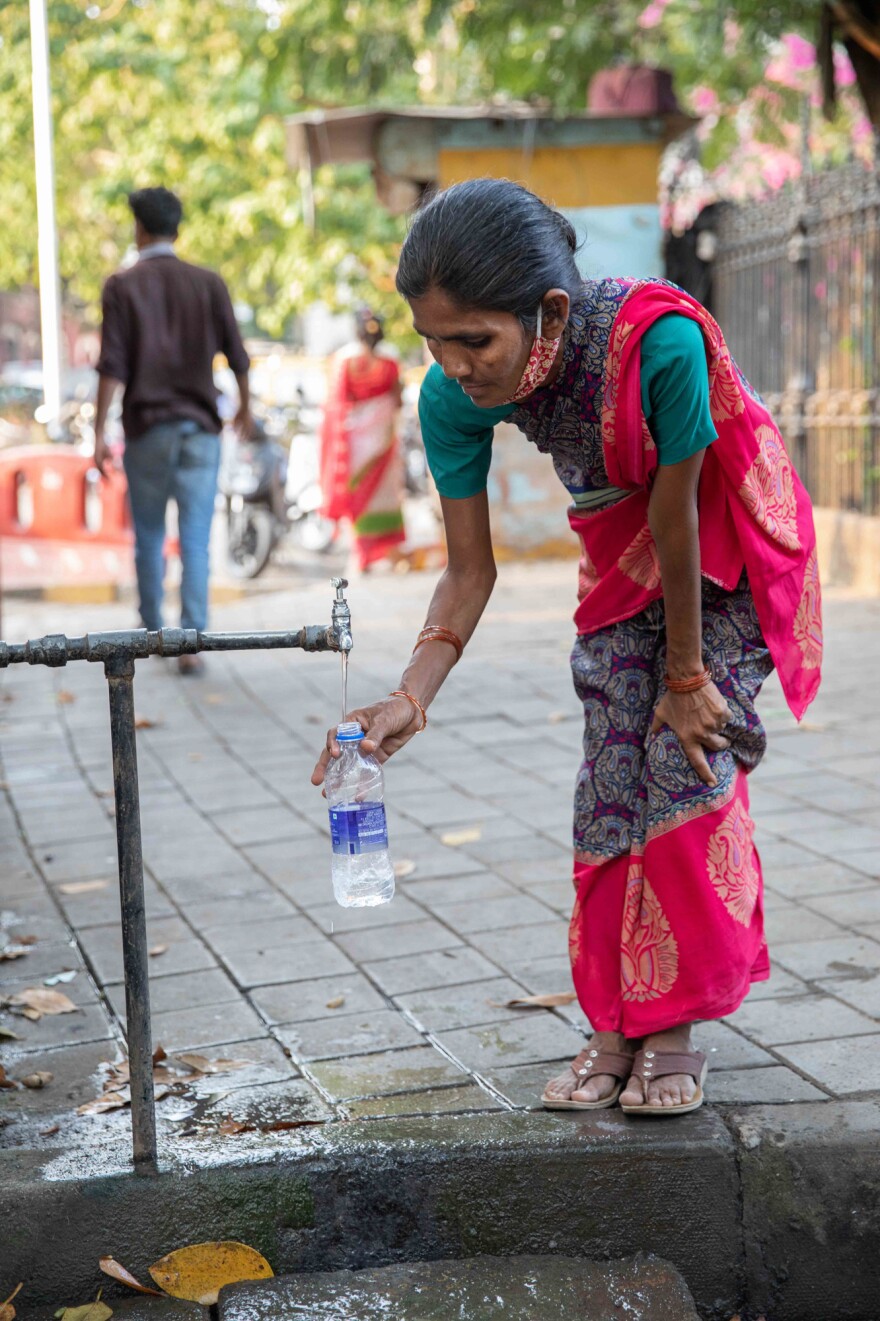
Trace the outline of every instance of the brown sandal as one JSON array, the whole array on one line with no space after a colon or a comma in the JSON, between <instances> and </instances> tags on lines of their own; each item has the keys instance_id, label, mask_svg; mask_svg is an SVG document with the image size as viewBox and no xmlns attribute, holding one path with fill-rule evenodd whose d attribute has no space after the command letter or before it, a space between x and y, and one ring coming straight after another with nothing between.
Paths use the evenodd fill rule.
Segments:
<instances>
[{"instance_id":1,"label":"brown sandal","mask_svg":"<svg viewBox=\"0 0 880 1321\"><path fill-rule=\"evenodd\" d=\"M543 1106L548 1109L563 1110L588 1110L608 1108L616 1104L624 1083L632 1073L634 1066L634 1057L630 1054L592 1048L588 1044L571 1063L570 1068L579 1079L578 1088L595 1074L614 1076L619 1081L608 1096L596 1101L582 1102L557 1098L544 1093L541 1098Z\"/></svg>"},{"instance_id":2,"label":"brown sandal","mask_svg":"<svg viewBox=\"0 0 880 1321\"><path fill-rule=\"evenodd\" d=\"M621 1110L626 1113L654 1117L666 1117L694 1111L702 1106L704 1099L703 1087L708 1069L706 1056L700 1052L676 1052L641 1050L635 1054L632 1073L642 1084L645 1101L637 1106L621 1104ZM692 1077L697 1084L695 1096L689 1101L673 1106L651 1106L647 1104L647 1086L653 1079L677 1074L682 1074Z\"/></svg>"}]
</instances>

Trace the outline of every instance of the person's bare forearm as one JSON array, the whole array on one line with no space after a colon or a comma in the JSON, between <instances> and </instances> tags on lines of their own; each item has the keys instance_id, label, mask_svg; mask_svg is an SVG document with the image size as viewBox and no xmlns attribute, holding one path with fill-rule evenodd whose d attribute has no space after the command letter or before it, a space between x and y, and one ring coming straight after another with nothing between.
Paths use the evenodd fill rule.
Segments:
<instances>
[{"instance_id":1,"label":"person's bare forearm","mask_svg":"<svg viewBox=\"0 0 880 1321\"><path fill-rule=\"evenodd\" d=\"M471 570L447 568L437 585L425 622L451 629L465 645L474 632L493 590L495 579L494 566L481 566ZM427 707L433 700L456 662L456 649L449 643L437 641L423 644L413 655L403 674L400 686Z\"/></svg>"},{"instance_id":2,"label":"person's bare forearm","mask_svg":"<svg viewBox=\"0 0 880 1321\"><path fill-rule=\"evenodd\" d=\"M686 678L698 674L703 669L702 646L701 575L698 513L696 495L702 454L680 464L659 468L650 499L648 517L659 560L665 611L667 647L667 672L673 678Z\"/></svg>"},{"instance_id":3,"label":"person's bare forearm","mask_svg":"<svg viewBox=\"0 0 880 1321\"><path fill-rule=\"evenodd\" d=\"M108 412L118 389L122 388L122 383L111 376L99 375L96 403L95 434L99 438L103 438Z\"/></svg>"},{"instance_id":4,"label":"person's bare forearm","mask_svg":"<svg viewBox=\"0 0 880 1321\"><path fill-rule=\"evenodd\" d=\"M239 394L239 414L243 415L248 413L250 408L249 374L246 372L241 374L236 374L235 378Z\"/></svg>"}]
</instances>

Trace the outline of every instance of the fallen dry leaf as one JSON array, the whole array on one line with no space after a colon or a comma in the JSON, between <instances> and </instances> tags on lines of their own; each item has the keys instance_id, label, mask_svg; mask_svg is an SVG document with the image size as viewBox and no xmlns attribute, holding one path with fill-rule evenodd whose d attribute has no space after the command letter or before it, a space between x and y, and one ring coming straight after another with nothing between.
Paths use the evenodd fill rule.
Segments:
<instances>
[{"instance_id":1,"label":"fallen dry leaf","mask_svg":"<svg viewBox=\"0 0 880 1321\"><path fill-rule=\"evenodd\" d=\"M0 1065L0 1089L15 1089L18 1087L18 1083L14 1080L7 1077L4 1066Z\"/></svg>"},{"instance_id":2,"label":"fallen dry leaf","mask_svg":"<svg viewBox=\"0 0 880 1321\"><path fill-rule=\"evenodd\" d=\"M111 1256L105 1256L99 1259L99 1267L102 1272L133 1289L143 1294L159 1297L163 1296L160 1292L142 1284L124 1267Z\"/></svg>"},{"instance_id":3,"label":"fallen dry leaf","mask_svg":"<svg viewBox=\"0 0 880 1321\"><path fill-rule=\"evenodd\" d=\"M245 1068L251 1065L253 1061L248 1061L231 1058L220 1058L212 1060L198 1053L184 1053L174 1057L183 1063L195 1073L209 1075Z\"/></svg>"},{"instance_id":4,"label":"fallen dry leaf","mask_svg":"<svg viewBox=\"0 0 880 1321\"><path fill-rule=\"evenodd\" d=\"M326 1002L326 1007L329 1009L337 1009L342 1007L345 1003L345 995L340 995Z\"/></svg>"},{"instance_id":5,"label":"fallen dry leaf","mask_svg":"<svg viewBox=\"0 0 880 1321\"><path fill-rule=\"evenodd\" d=\"M270 1265L261 1254L246 1245L233 1241L215 1241L188 1246L169 1253L151 1266L149 1272L154 1281L171 1296L209 1306L216 1304L219 1291L224 1285L240 1281L272 1278L274 1274Z\"/></svg>"},{"instance_id":6,"label":"fallen dry leaf","mask_svg":"<svg viewBox=\"0 0 880 1321\"><path fill-rule=\"evenodd\" d=\"M504 1002L487 1002L494 1007L513 1008L550 1008L574 1002L577 998L575 992L561 992L559 993L541 994L514 998Z\"/></svg>"},{"instance_id":7,"label":"fallen dry leaf","mask_svg":"<svg viewBox=\"0 0 880 1321\"><path fill-rule=\"evenodd\" d=\"M64 1307L55 1312L55 1318L59 1321L107 1321L114 1314L109 1306L98 1299L91 1303L75 1307Z\"/></svg>"},{"instance_id":8,"label":"fallen dry leaf","mask_svg":"<svg viewBox=\"0 0 880 1321\"><path fill-rule=\"evenodd\" d=\"M135 727L137 730L146 729L160 728L163 722L146 717L139 717L135 719Z\"/></svg>"},{"instance_id":9,"label":"fallen dry leaf","mask_svg":"<svg viewBox=\"0 0 880 1321\"><path fill-rule=\"evenodd\" d=\"M149 957L158 957L166 953L169 947L167 944L159 944L149 949Z\"/></svg>"},{"instance_id":10,"label":"fallen dry leaf","mask_svg":"<svg viewBox=\"0 0 880 1321\"><path fill-rule=\"evenodd\" d=\"M0 962L12 961L26 956L30 951L28 947L17 944L12 944L0 949Z\"/></svg>"},{"instance_id":11,"label":"fallen dry leaf","mask_svg":"<svg viewBox=\"0 0 880 1321\"><path fill-rule=\"evenodd\" d=\"M46 1071L37 1071L22 1078L21 1081L24 1086L32 1090L40 1089L52 1082L54 1078L53 1073Z\"/></svg>"},{"instance_id":12,"label":"fallen dry leaf","mask_svg":"<svg viewBox=\"0 0 880 1321\"><path fill-rule=\"evenodd\" d=\"M394 874L397 879L403 879L414 873L416 869L416 863L408 859L398 861L394 865Z\"/></svg>"},{"instance_id":13,"label":"fallen dry leaf","mask_svg":"<svg viewBox=\"0 0 880 1321\"><path fill-rule=\"evenodd\" d=\"M241 1133L255 1131L253 1126L227 1118L220 1123L218 1130L222 1135L231 1136L237 1135Z\"/></svg>"},{"instance_id":14,"label":"fallen dry leaf","mask_svg":"<svg viewBox=\"0 0 880 1321\"><path fill-rule=\"evenodd\" d=\"M95 891L106 888L110 884L109 879L94 879L96 880L63 883L57 887L60 892L69 895L75 895Z\"/></svg>"},{"instance_id":15,"label":"fallen dry leaf","mask_svg":"<svg viewBox=\"0 0 880 1321\"><path fill-rule=\"evenodd\" d=\"M215 705L220 705L224 704L226 699L222 694L216 693L209 693L205 695L204 701L208 704Z\"/></svg>"},{"instance_id":16,"label":"fallen dry leaf","mask_svg":"<svg viewBox=\"0 0 880 1321\"><path fill-rule=\"evenodd\" d=\"M475 842L481 839L482 835L482 827L469 827L443 833L440 838L442 844L452 847L457 847L470 842Z\"/></svg>"},{"instance_id":17,"label":"fallen dry leaf","mask_svg":"<svg viewBox=\"0 0 880 1321\"><path fill-rule=\"evenodd\" d=\"M17 1295L23 1286L23 1282L20 1283L0 1306L0 1321L15 1321L16 1314L16 1310L13 1305L13 1300Z\"/></svg>"},{"instance_id":18,"label":"fallen dry leaf","mask_svg":"<svg viewBox=\"0 0 880 1321\"><path fill-rule=\"evenodd\" d=\"M76 695L68 690L60 688L56 694L56 702L61 705L70 704L74 703L76 700Z\"/></svg>"},{"instance_id":19,"label":"fallen dry leaf","mask_svg":"<svg viewBox=\"0 0 880 1321\"><path fill-rule=\"evenodd\" d=\"M548 714L547 719L548 723L553 724L557 724L563 722L567 717L567 713L563 711L555 711Z\"/></svg>"},{"instance_id":20,"label":"fallen dry leaf","mask_svg":"<svg viewBox=\"0 0 880 1321\"><path fill-rule=\"evenodd\" d=\"M20 1036L9 1028L0 1025L0 1040L21 1040Z\"/></svg>"},{"instance_id":21,"label":"fallen dry leaf","mask_svg":"<svg viewBox=\"0 0 880 1321\"><path fill-rule=\"evenodd\" d=\"M29 934L27 935L22 935L17 937L15 943L19 945L31 946L37 943L38 939L36 935Z\"/></svg>"},{"instance_id":22,"label":"fallen dry leaf","mask_svg":"<svg viewBox=\"0 0 880 1321\"><path fill-rule=\"evenodd\" d=\"M77 970L67 970L44 980L44 985L50 987L57 984L64 984L72 982L77 975Z\"/></svg>"},{"instance_id":23,"label":"fallen dry leaf","mask_svg":"<svg viewBox=\"0 0 880 1321\"><path fill-rule=\"evenodd\" d=\"M123 1092L106 1092L101 1096L79 1106L76 1111L77 1115L100 1114L116 1109L122 1108L130 1104L130 1095Z\"/></svg>"},{"instance_id":24,"label":"fallen dry leaf","mask_svg":"<svg viewBox=\"0 0 880 1321\"><path fill-rule=\"evenodd\" d=\"M57 1123L44 1130L40 1130L40 1136L52 1136L60 1131L60 1124Z\"/></svg>"},{"instance_id":25,"label":"fallen dry leaf","mask_svg":"<svg viewBox=\"0 0 880 1321\"><path fill-rule=\"evenodd\" d=\"M7 1002L11 1006L22 1007L25 1017L38 1018L44 1015L51 1015L78 1012L78 1008L64 993L40 987L31 987L23 990L10 997Z\"/></svg>"}]
</instances>

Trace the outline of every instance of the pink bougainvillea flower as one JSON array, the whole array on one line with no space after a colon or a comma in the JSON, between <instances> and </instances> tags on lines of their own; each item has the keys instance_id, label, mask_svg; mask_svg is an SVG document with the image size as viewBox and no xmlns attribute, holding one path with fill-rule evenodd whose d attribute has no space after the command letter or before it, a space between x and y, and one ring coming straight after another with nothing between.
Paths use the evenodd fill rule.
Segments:
<instances>
[{"instance_id":1,"label":"pink bougainvillea flower","mask_svg":"<svg viewBox=\"0 0 880 1321\"><path fill-rule=\"evenodd\" d=\"M768 80L796 90L804 89L805 83L804 73L814 71L816 64L816 50L812 43L797 34L790 33L783 36L777 47L775 56L769 62L765 71L765 76Z\"/></svg>"},{"instance_id":2,"label":"pink bougainvillea flower","mask_svg":"<svg viewBox=\"0 0 880 1321\"><path fill-rule=\"evenodd\" d=\"M638 26L644 29L649 29L658 26L662 19L665 9L671 0L653 0L643 11L639 17L638 22Z\"/></svg>"},{"instance_id":3,"label":"pink bougainvillea flower","mask_svg":"<svg viewBox=\"0 0 880 1321\"><path fill-rule=\"evenodd\" d=\"M835 80L838 87L852 86L856 80L856 75L849 56L847 52L835 46L834 55Z\"/></svg>"},{"instance_id":4,"label":"pink bougainvillea flower","mask_svg":"<svg viewBox=\"0 0 880 1321\"><path fill-rule=\"evenodd\" d=\"M697 86L691 94L691 103L696 115L706 115L714 113L718 110L720 103L719 98L715 90L706 86Z\"/></svg>"}]
</instances>

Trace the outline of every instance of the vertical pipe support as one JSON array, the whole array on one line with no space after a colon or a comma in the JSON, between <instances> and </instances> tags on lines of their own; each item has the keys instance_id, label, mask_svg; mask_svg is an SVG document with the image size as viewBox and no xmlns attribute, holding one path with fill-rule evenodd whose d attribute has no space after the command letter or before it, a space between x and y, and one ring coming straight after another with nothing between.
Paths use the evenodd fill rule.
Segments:
<instances>
[{"instance_id":1,"label":"vertical pipe support","mask_svg":"<svg viewBox=\"0 0 880 1321\"><path fill-rule=\"evenodd\" d=\"M149 992L148 950L146 927L133 686L135 665L132 657L120 656L105 660L105 673L108 680L118 856L132 1121L134 1171L141 1176L158 1174Z\"/></svg>"}]
</instances>

